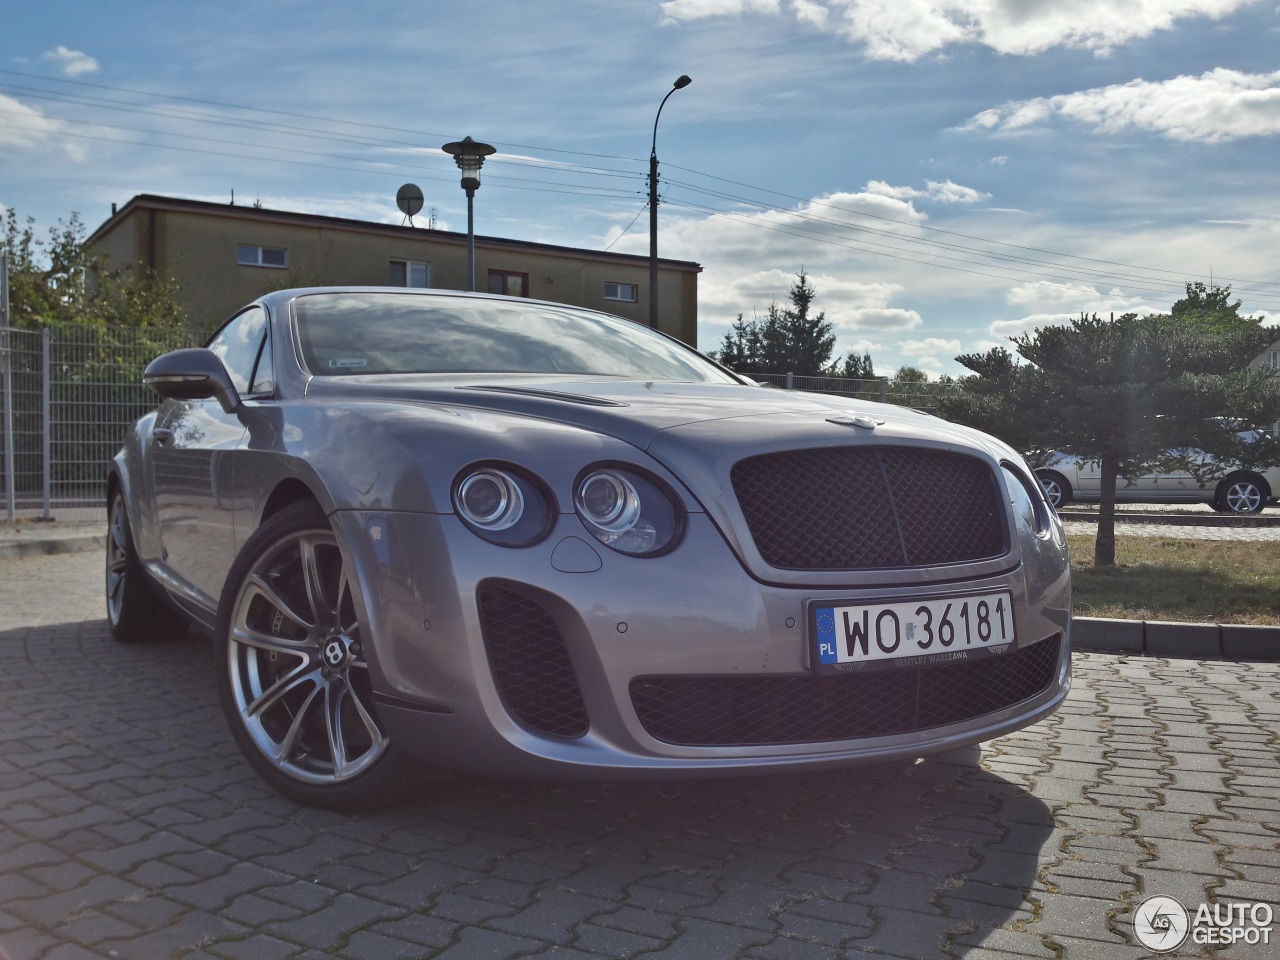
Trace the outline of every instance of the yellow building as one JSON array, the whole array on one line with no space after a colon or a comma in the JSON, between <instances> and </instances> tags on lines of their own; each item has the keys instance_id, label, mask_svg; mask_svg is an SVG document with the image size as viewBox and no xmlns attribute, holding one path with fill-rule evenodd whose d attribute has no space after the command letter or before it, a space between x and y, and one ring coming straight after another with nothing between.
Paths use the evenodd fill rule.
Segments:
<instances>
[{"instance_id":1,"label":"yellow building","mask_svg":"<svg viewBox=\"0 0 1280 960\"><path fill-rule=\"evenodd\" d=\"M313 285L391 285L466 290L466 234L143 194L133 197L87 239L92 250L105 257L107 268L139 266L174 277L180 286L179 300L195 326L209 330L244 304L270 290ZM588 307L648 324L649 258L482 236L475 237L476 289ZM659 261L660 329L696 347L698 263L664 259Z\"/></svg>"}]
</instances>

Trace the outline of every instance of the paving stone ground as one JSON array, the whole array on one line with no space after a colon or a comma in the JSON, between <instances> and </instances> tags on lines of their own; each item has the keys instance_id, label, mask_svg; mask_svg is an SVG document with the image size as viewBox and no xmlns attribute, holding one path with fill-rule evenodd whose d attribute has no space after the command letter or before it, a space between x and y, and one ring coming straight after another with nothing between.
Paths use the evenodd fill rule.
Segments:
<instances>
[{"instance_id":1,"label":"paving stone ground","mask_svg":"<svg viewBox=\"0 0 1280 960\"><path fill-rule=\"evenodd\" d=\"M1143 897L1162 892L1184 902L1280 901L1280 665L1078 655L1071 699L1048 721L989 744L912 764L798 776L655 784L523 782L454 777L416 780L380 812L346 815L299 808L268 791L243 762L226 732L213 692L208 650L195 636L156 646L115 645L106 631L100 596L101 557L84 553L0 560L0 956L12 960L207 958L390 960L401 958L656 958L798 960L867 957L1009 959L1015 957L1133 958L1153 955L1134 941L1132 910ZM1275 957L1274 944L1231 948L1222 957ZM1205 956L1207 948L1188 943L1173 956Z\"/></svg>"}]
</instances>

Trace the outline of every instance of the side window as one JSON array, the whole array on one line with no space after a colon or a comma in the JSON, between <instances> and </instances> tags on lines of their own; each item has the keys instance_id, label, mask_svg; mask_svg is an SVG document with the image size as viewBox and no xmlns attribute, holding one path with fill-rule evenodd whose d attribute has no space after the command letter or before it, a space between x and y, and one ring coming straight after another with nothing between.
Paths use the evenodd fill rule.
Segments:
<instances>
[{"instance_id":1,"label":"side window","mask_svg":"<svg viewBox=\"0 0 1280 960\"><path fill-rule=\"evenodd\" d=\"M237 263L241 265L267 267L283 269L289 265L286 248L270 247L253 244L237 243Z\"/></svg>"},{"instance_id":2,"label":"side window","mask_svg":"<svg viewBox=\"0 0 1280 960\"><path fill-rule=\"evenodd\" d=\"M389 276L389 285L414 288L427 288L429 284L429 266L426 262L399 260L392 259L390 263Z\"/></svg>"},{"instance_id":3,"label":"side window","mask_svg":"<svg viewBox=\"0 0 1280 960\"><path fill-rule=\"evenodd\" d=\"M519 297L529 297L529 274L502 270L490 269L488 273L488 293Z\"/></svg>"},{"instance_id":4,"label":"side window","mask_svg":"<svg viewBox=\"0 0 1280 960\"><path fill-rule=\"evenodd\" d=\"M244 395L261 392L263 383L271 384L270 355L263 347L267 338L267 315L262 307L252 307L233 318L218 332L207 345L222 360L236 389ZM266 368L255 376L255 369L259 364L259 355L266 355Z\"/></svg>"},{"instance_id":5,"label":"side window","mask_svg":"<svg viewBox=\"0 0 1280 960\"><path fill-rule=\"evenodd\" d=\"M638 302L638 285L625 283L605 282L604 287L604 299L613 301Z\"/></svg>"}]
</instances>

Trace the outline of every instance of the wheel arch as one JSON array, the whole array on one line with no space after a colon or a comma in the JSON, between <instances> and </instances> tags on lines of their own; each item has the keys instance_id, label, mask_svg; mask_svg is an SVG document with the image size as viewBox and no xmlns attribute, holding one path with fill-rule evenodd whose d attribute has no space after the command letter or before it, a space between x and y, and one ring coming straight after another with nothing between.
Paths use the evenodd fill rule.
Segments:
<instances>
[{"instance_id":1,"label":"wheel arch","mask_svg":"<svg viewBox=\"0 0 1280 960\"><path fill-rule=\"evenodd\" d=\"M312 501L325 511L325 499L320 496L304 481L296 477L287 477L277 483L265 500L257 522L259 526L284 509L296 503L307 501Z\"/></svg>"},{"instance_id":2,"label":"wheel arch","mask_svg":"<svg viewBox=\"0 0 1280 960\"><path fill-rule=\"evenodd\" d=\"M1266 478L1256 471L1245 469L1241 469L1232 472L1220 480L1215 490L1215 499L1223 499L1227 489L1234 483L1242 479L1246 479L1254 483L1260 489L1264 506L1275 494Z\"/></svg>"}]
</instances>

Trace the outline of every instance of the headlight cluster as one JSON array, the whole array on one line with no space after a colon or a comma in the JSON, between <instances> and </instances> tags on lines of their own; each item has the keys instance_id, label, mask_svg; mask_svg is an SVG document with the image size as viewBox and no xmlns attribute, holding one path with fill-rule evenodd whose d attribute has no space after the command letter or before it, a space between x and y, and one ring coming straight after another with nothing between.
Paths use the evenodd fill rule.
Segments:
<instances>
[{"instance_id":1,"label":"headlight cluster","mask_svg":"<svg viewBox=\"0 0 1280 960\"><path fill-rule=\"evenodd\" d=\"M684 531L684 512L676 496L664 482L634 467L612 464L597 464L582 471L575 480L572 498L577 515L595 539L614 550L632 556L656 556L675 548ZM542 482L522 469L503 464L484 463L465 468L455 479L452 492L453 504L460 518L473 532L489 542L508 547L530 546L546 537L554 522L554 498Z\"/></svg>"},{"instance_id":2,"label":"headlight cluster","mask_svg":"<svg viewBox=\"0 0 1280 960\"><path fill-rule=\"evenodd\" d=\"M655 479L633 469L612 465L587 469L579 476L574 489L574 506L585 527L601 543L623 553L639 556L650 556L667 552L678 542L683 526L683 514L671 493Z\"/></svg>"},{"instance_id":3,"label":"headlight cluster","mask_svg":"<svg viewBox=\"0 0 1280 960\"><path fill-rule=\"evenodd\" d=\"M532 477L510 467L494 465L477 465L463 471L456 480L453 489L454 506L464 523L482 538L499 545L515 547L527 546L539 541L549 532L554 518L549 496Z\"/></svg>"}]
</instances>

